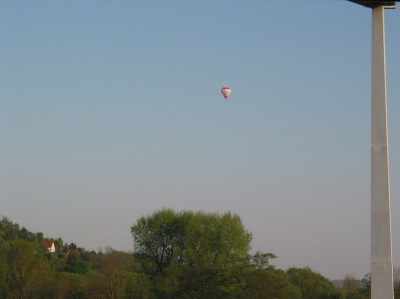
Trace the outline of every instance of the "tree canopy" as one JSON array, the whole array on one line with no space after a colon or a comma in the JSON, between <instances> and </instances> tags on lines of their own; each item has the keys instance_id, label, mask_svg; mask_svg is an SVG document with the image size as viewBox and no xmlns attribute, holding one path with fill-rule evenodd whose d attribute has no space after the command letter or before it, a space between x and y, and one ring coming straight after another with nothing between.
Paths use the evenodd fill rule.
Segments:
<instances>
[{"instance_id":1,"label":"tree canopy","mask_svg":"<svg viewBox=\"0 0 400 299\"><path fill-rule=\"evenodd\" d=\"M336 286L329 280L308 268L291 268L287 270L278 269L271 262L278 257L272 253L258 252L250 253L250 244L252 236L244 227L239 216L231 213L224 214L186 211L178 212L168 209L164 209L140 218L131 228L136 252L125 252L117 251L109 247L98 252L88 251L74 243L67 244L60 238L47 238L41 232L33 233L6 218L0 219L0 299L65 299L155 299L159 298L190 299L203 298L215 299L370 299L370 277L368 273L361 282L350 276L346 277L342 286ZM400 299L400 271L395 268L395 299ZM51 253L41 245L50 241L55 243L56 251Z\"/></svg>"},{"instance_id":2,"label":"tree canopy","mask_svg":"<svg viewBox=\"0 0 400 299\"><path fill-rule=\"evenodd\" d=\"M131 229L135 245L136 253L147 259L154 265L153 269L162 281L161 286L166 280L168 289L162 288L158 291L164 296L171 295L192 298L212 298L232 293L239 287L238 280L240 271L248 260L248 256L252 235L246 231L239 216L229 213L221 215L215 213L195 212L186 211L177 213L169 209L164 209L154 213L150 216L140 218Z\"/></svg>"}]
</instances>

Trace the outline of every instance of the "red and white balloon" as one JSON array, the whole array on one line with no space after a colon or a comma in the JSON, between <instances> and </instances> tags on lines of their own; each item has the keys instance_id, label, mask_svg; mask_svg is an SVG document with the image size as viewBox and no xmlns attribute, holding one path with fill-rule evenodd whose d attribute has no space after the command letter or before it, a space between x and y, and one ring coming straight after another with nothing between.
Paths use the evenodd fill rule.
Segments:
<instances>
[{"instance_id":1,"label":"red and white balloon","mask_svg":"<svg viewBox=\"0 0 400 299\"><path fill-rule=\"evenodd\" d=\"M228 87L224 85L221 89L221 92L224 98L227 99L228 99L231 94L231 88Z\"/></svg>"}]
</instances>

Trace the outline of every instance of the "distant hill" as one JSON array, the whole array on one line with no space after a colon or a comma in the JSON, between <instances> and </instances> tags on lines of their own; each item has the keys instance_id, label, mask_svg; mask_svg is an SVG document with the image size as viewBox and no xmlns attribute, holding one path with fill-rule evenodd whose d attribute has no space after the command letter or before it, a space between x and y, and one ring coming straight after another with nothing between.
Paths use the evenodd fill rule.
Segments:
<instances>
[{"instance_id":1,"label":"distant hill","mask_svg":"<svg viewBox=\"0 0 400 299\"><path fill-rule=\"evenodd\" d=\"M0 219L0 242L5 241L24 240L35 243L41 249L42 244L47 241L53 241L59 253L61 251L66 247L77 249L78 247L73 243L69 244L65 244L61 238L57 237L58 238L50 237L46 237L40 232L35 233L30 231L24 227L21 228L17 223L12 222L8 217L2 216ZM79 248L82 252L83 248Z\"/></svg>"}]
</instances>

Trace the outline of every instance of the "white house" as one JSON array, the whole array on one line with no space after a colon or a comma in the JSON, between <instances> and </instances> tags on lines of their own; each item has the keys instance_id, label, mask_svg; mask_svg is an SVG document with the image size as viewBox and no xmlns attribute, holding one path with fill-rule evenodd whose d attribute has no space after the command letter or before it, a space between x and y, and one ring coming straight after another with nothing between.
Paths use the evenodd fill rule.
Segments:
<instances>
[{"instance_id":1,"label":"white house","mask_svg":"<svg viewBox=\"0 0 400 299\"><path fill-rule=\"evenodd\" d=\"M44 247L47 252L48 253L54 253L56 250L55 245L53 241L45 241L42 243L43 249Z\"/></svg>"}]
</instances>

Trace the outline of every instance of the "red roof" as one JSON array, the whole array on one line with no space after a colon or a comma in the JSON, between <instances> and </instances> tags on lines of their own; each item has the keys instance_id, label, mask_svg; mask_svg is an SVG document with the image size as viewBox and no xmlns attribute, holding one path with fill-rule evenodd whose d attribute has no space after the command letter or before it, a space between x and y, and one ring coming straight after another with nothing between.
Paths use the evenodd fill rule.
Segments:
<instances>
[{"instance_id":1,"label":"red roof","mask_svg":"<svg viewBox=\"0 0 400 299\"><path fill-rule=\"evenodd\" d=\"M43 241L42 244L43 247L47 248L51 248L53 246L54 242L52 241Z\"/></svg>"}]
</instances>

